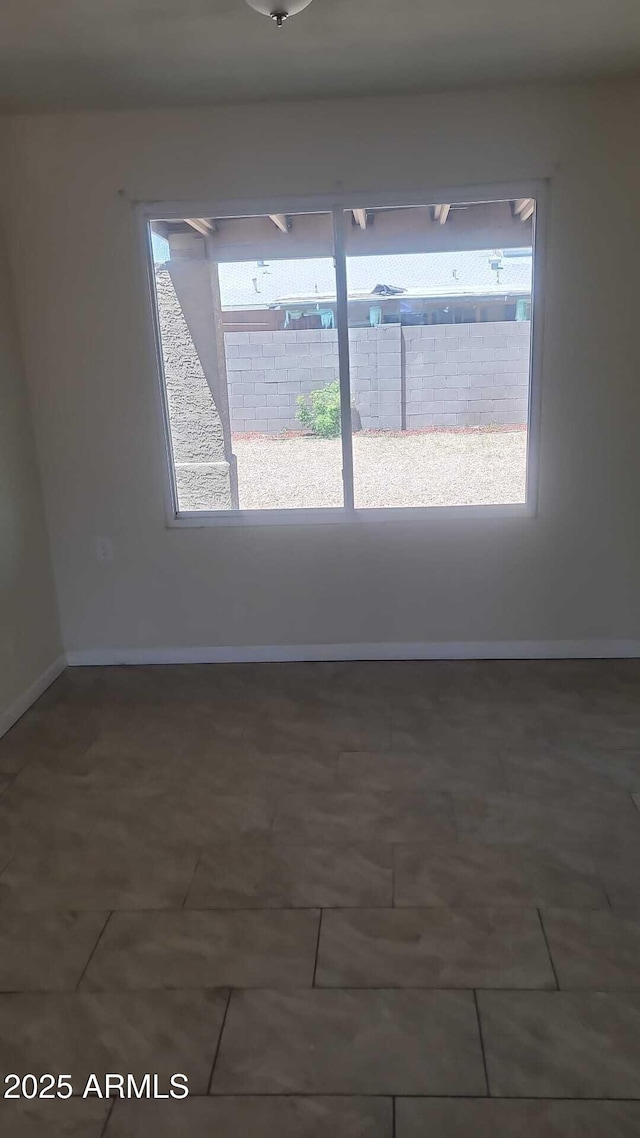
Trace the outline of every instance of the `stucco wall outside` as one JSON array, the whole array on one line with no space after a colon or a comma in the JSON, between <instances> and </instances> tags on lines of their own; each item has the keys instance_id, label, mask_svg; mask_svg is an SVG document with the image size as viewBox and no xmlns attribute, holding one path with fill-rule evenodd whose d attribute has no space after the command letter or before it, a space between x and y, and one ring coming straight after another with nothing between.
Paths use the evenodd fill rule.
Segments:
<instances>
[{"instance_id":1,"label":"stucco wall outside","mask_svg":"<svg viewBox=\"0 0 640 1138\"><path fill-rule=\"evenodd\" d=\"M417 429L431 426L450 427L526 424L528 400L530 323L526 321L404 327L393 325L350 329L351 376L353 397L364 429ZM295 331L226 333L225 338L232 428L234 432L273 432L301 429L295 410L299 397L338 379L337 331L333 330L305 330Z\"/></svg>"},{"instance_id":2,"label":"stucco wall outside","mask_svg":"<svg viewBox=\"0 0 640 1138\"><path fill-rule=\"evenodd\" d=\"M175 469L179 504L183 509L196 510L227 509L230 505L229 467L224 457L222 425L169 273L166 269L157 269L156 274L156 293Z\"/></svg>"}]
</instances>

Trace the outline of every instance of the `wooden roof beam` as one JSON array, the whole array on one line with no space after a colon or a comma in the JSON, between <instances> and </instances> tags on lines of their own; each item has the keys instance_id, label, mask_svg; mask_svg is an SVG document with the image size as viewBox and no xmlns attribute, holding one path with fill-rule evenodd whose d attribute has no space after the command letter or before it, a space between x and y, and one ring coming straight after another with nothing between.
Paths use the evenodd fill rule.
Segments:
<instances>
[{"instance_id":1,"label":"wooden roof beam","mask_svg":"<svg viewBox=\"0 0 640 1138\"><path fill-rule=\"evenodd\" d=\"M291 226L290 220L283 214L274 214L269 216L270 219L277 228L282 232L286 234L290 232Z\"/></svg>"},{"instance_id":2,"label":"wooden roof beam","mask_svg":"<svg viewBox=\"0 0 640 1138\"><path fill-rule=\"evenodd\" d=\"M434 221L437 221L442 225L446 224L449 214L451 208L451 204L438 204L433 207L433 217Z\"/></svg>"},{"instance_id":3,"label":"wooden roof beam","mask_svg":"<svg viewBox=\"0 0 640 1138\"><path fill-rule=\"evenodd\" d=\"M202 218L184 218L185 222L201 235L206 237L211 235L215 232L214 227L209 220Z\"/></svg>"},{"instance_id":4,"label":"wooden roof beam","mask_svg":"<svg viewBox=\"0 0 640 1138\"><path fill-rule=\"evenodd\" d=\"M366 230L367 226L367 213L366 209L355 209L352 211L354 219L356 223L362 230Z\"/></svg>"},{"instance_id":5,"label":"wooden roof beam","mask_svg":"<svg viewBox=\"0 0 640 1138\"><path fill-rule=\"evenodd\" d=\"M515 216L519 216L523 222L528 220L532 215L535 209L535 199L531 198L522 198L520 199L516 199L513 204L513 211Z\"/></svg>"}]
</instances>

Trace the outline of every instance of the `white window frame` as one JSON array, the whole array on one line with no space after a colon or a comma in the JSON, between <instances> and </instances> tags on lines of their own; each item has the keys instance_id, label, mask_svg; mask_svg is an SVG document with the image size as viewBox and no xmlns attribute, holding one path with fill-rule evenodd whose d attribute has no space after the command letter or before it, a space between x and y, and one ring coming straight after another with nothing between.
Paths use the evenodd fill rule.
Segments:
<instances>
[{"instance_id":1,"label":"white window frame","mask_svg":"<svg viewBox=\"0 0 640 1138\"><path fill-rule=\"evenodd\" d=\"M549 187L546 178L509 183L457 186L426 186L411 194L357 192L226 201L188 200L137 203L134 207L140 253L146 283L149 344L155 373L154 383L165 459L164 500L168 527L199 528L223 525L360 524L387 521L408 521L437 522L450 520L532 517L537 514L542 374L544 283ZM346 266L343 221L345 211L361 209L417 207L444 200L452 205L511 200L527 197L534 198L533 268L525 502L510 504L380 507L361 508L354 505ZM235 218L254 215L319 213L333 214L337 296L337 314L341 403L344 503L343 507L201 511L179 511L160 330L157 311L150 221L190 217Z\"/></svg>"}]
</instances>

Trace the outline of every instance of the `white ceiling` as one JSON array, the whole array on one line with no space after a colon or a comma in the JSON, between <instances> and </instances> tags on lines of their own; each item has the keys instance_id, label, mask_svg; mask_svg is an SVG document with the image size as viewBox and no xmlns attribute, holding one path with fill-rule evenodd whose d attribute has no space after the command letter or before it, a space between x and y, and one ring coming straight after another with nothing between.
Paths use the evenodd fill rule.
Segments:
<instances>
[{"instance_id":1,"label":"white ceiling","mask_svg":"<svg viewBox=\"0 0 640 1138\"><path fill-rule=\"evenodd\" d=\"M280 30L240 0L2 0L0 11L0 109L151 107L253 99L391 93L527 79L614 75L640 70L640 0L316 0Z\"/></svg>"}]
</instances>

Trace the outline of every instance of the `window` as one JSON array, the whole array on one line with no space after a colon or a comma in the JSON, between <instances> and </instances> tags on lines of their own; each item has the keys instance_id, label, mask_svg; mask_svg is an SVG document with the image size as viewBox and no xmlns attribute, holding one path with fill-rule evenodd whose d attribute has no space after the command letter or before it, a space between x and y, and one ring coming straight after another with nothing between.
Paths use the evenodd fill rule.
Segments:
<instances>
[{"instance_id":1,"label":"window","mask_svg":"<svg viewBox=\"0 0 640 1138\"><path fill-rule=\"evenodd\" d=\"M532 502L530 461L536 404L532 396L532 322L535 233L540 204L523 194L480 201L461 200L429 205L386 204L310 211L236 214L225 210L191 218L145 212L152 253L152 283L170 465L172 514L179 520L338 520L374 511L389 514L433 508L521 508Z\"/></svg>"}]
</instances>

